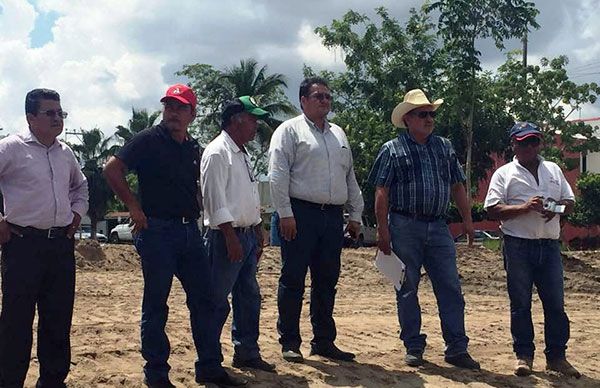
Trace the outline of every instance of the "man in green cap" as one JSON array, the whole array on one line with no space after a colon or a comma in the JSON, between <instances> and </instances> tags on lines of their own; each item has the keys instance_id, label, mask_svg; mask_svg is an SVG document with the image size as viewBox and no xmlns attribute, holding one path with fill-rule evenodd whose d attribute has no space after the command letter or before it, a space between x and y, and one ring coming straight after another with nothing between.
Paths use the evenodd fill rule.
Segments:
<instances>
[{"instance_id":1,"label":"man in green cap","mask_svg":"<svg viewBox=\"0 0 600 388\"><path fill-rule=\"evenodd\" d=\"M209 228L206 237L208 254L211 264L212 297L216 307L215 327L220 335L230 310L228 295L232 294L233 315L232 332L232 339L234 346L233 367L249 368L272 372L276 368L261 358L257 342L259 335L259 321L261 298L258 283L256 279L257 265L263 251L263 237L261 223L258 183L253 174L250 157L244 145L253 140L257 131L258 119L268 117L268 112L258 107L252 97L243 96L226 103L222 113L222 131L206 148L201 159L201 184L204 208L204 224ZM222 354L217 355L222 361Z\"/></svg>"}]
</instances>

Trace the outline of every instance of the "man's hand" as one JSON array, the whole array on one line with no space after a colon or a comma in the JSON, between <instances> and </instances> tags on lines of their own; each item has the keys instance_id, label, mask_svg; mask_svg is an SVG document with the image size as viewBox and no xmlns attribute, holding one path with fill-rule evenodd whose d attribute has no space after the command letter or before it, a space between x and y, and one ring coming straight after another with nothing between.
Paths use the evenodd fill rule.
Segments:
<instances>
[{"instance_id":1,"label":"man's hand","mask_svg":"<svg viewBox=\"0 0 600 388\"><path fill-rule=\"evenodd\" d=\"M243 249L238 237L237 237L236 233L232 231L232 233L228 233L224 234L228 258L232 263L241 261L243 257Z\"/></svg>"},{"instance_id":2,"label":"man's hand","mask_svg":"<svg viewBox=\"0 0 600 388\"><path fill-rule=\"evenodd\" d=\"M290 217L284 217L280 218L280 231L282 236L284 240L289 241L296 239L297 231L295 218L292 216Z\"/></svg>"},{"instance_id":3,"label":"man's hand","mask_svg":"<svg viewBox=\"0 0 600 388\"><path fill-rule=\"evenodd\" d=\"M3 219L0 222L0 244L4 244L11 240L11 233L10 228L7 221Z\"/></svg>"},{"instance_id":4,"label":"man's hand","mask_svg":"<svg viewBox=\"0 0 600 388\"><path fill-rule=\"evenodd\" d=\"M378 249L384 253L386 255L390 255L391 253L391 239L389 231L389 229L385 228L378 228L377 231L377 243Z\"/></svg>"},{"instance_id":5,"label":"man's hand","mask_svg":"<svg viewBox=\"0 0 600 388\"><path fill-rule=\"evenodd\" d=\"M256 235L257 243L257 248L256 255L257 263L259 262L263 253L264 247L264 238L263 233L262 224L259 224L254 227L254 231Z\"/></svg>"},{"instance_id":6,"label":"man's hand","mask_svg":"<svg viewBox=\"0 0 600 388\"><path fill-rule=\"evenodd\" d=\"M474 228L473 224L471 220L469 220L463 222L463 232L467 237L468 247L472 247L473 246L474 238Z\"/></svg>"},{"instance_id":7,"label":"man's hand","mask_svg":"<svg viewBox=\"0 0 600 388\"><path fill-rule=\"evenodd\" d=\"M539 196L535 196L530 198L529 199L529 200L522 205L524 209L541 213L543 213L544 209L543 208L543 197Z\"/></svg>"},{"instance_id":8,"label":"man's hand","mask_svg":"<svg viewBox=\"0 0 600 388\"><path fill-rule=\"evenodd\" d=\"M347 225L345 231L348 232L351 238L356 241L357 240L359 235L360 235L360 224L359 222L350 220Z\"/></svg>"},{"instance_id":9,"label":"man's hand","mask_svg":"<svg viewBox=\"0 0 600 388\"><path fill-rule=\"evenodd\" d=\"M66 234L67 238L72 239L79 227L81 221L81 217L78 213L74 212L73 213L73 219L68 229Z\"/></svg>"},{"instance_id":10,"label":"man's hand","mask_svg":"<svg viewBox=\"0 0 600 388\"><path fill-rule=\"evenodd\" d=\"M132 232L134 234L139 233L143 229L148 228L148 224L147 219L142 209L138 208L130 209L130 223L133 227Z\"/></svg>"}]
</instances>

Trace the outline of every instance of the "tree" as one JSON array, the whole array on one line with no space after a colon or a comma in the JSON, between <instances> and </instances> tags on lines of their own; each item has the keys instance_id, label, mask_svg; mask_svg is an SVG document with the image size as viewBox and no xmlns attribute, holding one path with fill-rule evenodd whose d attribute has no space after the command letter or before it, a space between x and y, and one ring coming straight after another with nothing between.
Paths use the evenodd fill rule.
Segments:
<instances>
[{"instance_id":1,"label":"tree","mask_svg":"<svg viewBox=\"0 0 600 388\"><path fill-rule=\"evenodd\" d=\"M285 96L284 91L287 87L287 81L281 73L267 74L268 69L266 65L259 67L257 61L251 58L240 61L239 65L222 70L218 70L207 64L200 64L186 65L176 74L186 76L191 80L190 84L196 93L199 107L198 118L192 127L192 131L200 138L202 143L207 143L220 132L220 111L223 103L236 97L246 95L253 96L259 105L271 114L269 118L260 121L257 133L256 139L248 144L247 147L252 156L255 174L264 173L266 169L265 158L272 133L277 126L286 118L297 113L296 109Z\"/></svg>"},{"instance_id":2,"label":"tree","mask_svg":"<svg viewBox=\"0 0 600 388\"><path fill-rule=\"evenodd\" d=\"M477 39L492 38L496 46L500 50L504 49L504 41L514 37L522 38L528 30L529 26L538 28L535 18L539 12L533 3L522 0L481 0L473 1L439 0L428 6L428 11L439 11L438 27L439 33L442 38L447 60L444 71L444 75L447 80L445 91L445 96L454 96L463 103L454 105L466 139L466 164L467 188L471 187L472 156L473 142L474 118L476 109L477 75L481 70L480 53L476 48Z\"/></svg>"},{"instance_id":3,"label":"tree","mask_svg":"<svg viewBox=\"0 0 600 388\"><path fill-rule=\"evenodd\" d=\"M119 145L110 145L111 138L105 138L101 130L95 127L94 129L87 131L82 130L81 144L69 144L83 165L83 172L87 179L89 191L89 207L88 214L90 218L91 228L91 238L96 239L97 224L106 214L109 202L113 195L112 191L105 180L102 174L102 168L108 157L114 153Z\"/></svg>"},{"instance_id":4,"label":"tree","mask_svg":"<svg viewBox=\"0 0 600 388\"><path fill-rule=\"evenodd\" d=\"M537 123L544 134L546 146L542 152L544 157L555 162L568 169L574 169L579 162L579 158L572 158L568 153L574 153L600 150L600 140L594 136L594 128L581 122L570 122L566 120L585 103L594 103L600 93L600 87L595 83L589 83L577 84L570 80L565 67L568 63L568 59L565 55L552 59L542 58L539 65L529 65L525 69L517 58L518 52L509 53L506 62L499 67L496 79L494 94L500 97L503 104L512 117L520 121L529 121ZM555 142L556 137L560 138L560 142Z\"/></svg>"},{"instance_id":5,"label":"tree","mask_svg":"<svg viewBox=\"0 0 600 388\"><path fill-rule=\"evenodd\" d=\"M136 109L132 107L132 115L131 119L129 119L127 127L120 125L116 126L117 130L115 133L124 143L130 140L133 136L141 131L146 128L153 126L157 118L160 116L161 112L157 111L150 113L145 109L136 110Z\"/></svg>"}]
</instances>

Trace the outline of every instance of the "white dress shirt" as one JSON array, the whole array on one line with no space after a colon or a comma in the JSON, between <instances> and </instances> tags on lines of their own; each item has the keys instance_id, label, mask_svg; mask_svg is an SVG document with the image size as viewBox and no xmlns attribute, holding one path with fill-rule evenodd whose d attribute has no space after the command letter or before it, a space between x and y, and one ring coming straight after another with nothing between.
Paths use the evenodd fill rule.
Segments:
<instances>
[{"instance_id":1,"label":"white dress shirt","mask_svg":"<svg viewBox=\"0 0 600 388\"><path fill-rule=\"evenodd\" d=\"M259 224L261 220L260 213L260 200L258 192L258 183L252 175L250 160L248 154L241 150L226 132L222 131L204 150L201 161L201 187L204 209L204 224L216 230L220 224L231 222L234 227L245 227Z\"/></svg>"},{"instance_id":2,"label":"white dress shirt","mask_svg":"<svg viewBox=\"0 0 600 388\"><path fill-rule=\"evenodd\" d=\"M518 205L525 203L532 197L539 196L556 200L574 200L575 198L571 188L558 165L539 157L540 161L537 172L539 185L531 173L514 158L512 162L508 163L497 170L493 174L485 200L484 207L488 208L497 204ZM558 216L547 222L540 212L531 211L510 219L502 221L500 227L503 233L515 237L530 239L560 239L560 225Z\"/></svg>"},{"instance_id":3,"label":"white dress shirt","mask_svg":"<svg viewBox=\"0 0 600 388\"><path fill-rule=\"evenodd\" d=\"M282 123L276 130L271 139L270 147L269 174L272 201L281 218L293 216L290 197L321 204L345 205L351 219L360 223L364 205L362 195L354 174L352 154L344 131L338 126L326 121L324 130L321 130L303 114Z\"/></svg>"},{"instance_id":4,"label":"white dress shirt","mask_svg":"<svg viewBox=\"0 0 600 388\"><path fill-rule=\"evenodd\" d=\"M57 139L49 148L41 144L31 132L27 132L8 136L0 141L0 189L4 197L4 218L9 222L24 227L30 226L40 229L67 226L73 221L73 211L83 217L88 209L88 185L80 166L71 149L64 143Z\"/></svg>"}]
</instances>

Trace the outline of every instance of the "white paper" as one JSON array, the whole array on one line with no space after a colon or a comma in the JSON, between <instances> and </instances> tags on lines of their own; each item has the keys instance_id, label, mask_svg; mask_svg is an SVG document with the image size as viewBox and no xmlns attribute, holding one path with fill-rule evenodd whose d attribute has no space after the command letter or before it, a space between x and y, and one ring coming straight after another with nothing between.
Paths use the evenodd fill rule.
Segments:
<instances>
[{"instance_id":1,"label":"white paper","mask_svg":"<svg viewBox=\"0 0 600 388\"><path fill-rule=\"evenodd\" d=\"M385 255L382 251L378 250L375 260L375 264L379 271L393 284L395 288L399 291L404 281L405 277L405 265L392 251L390 255Z\"/></svg>"}]
</instances>

